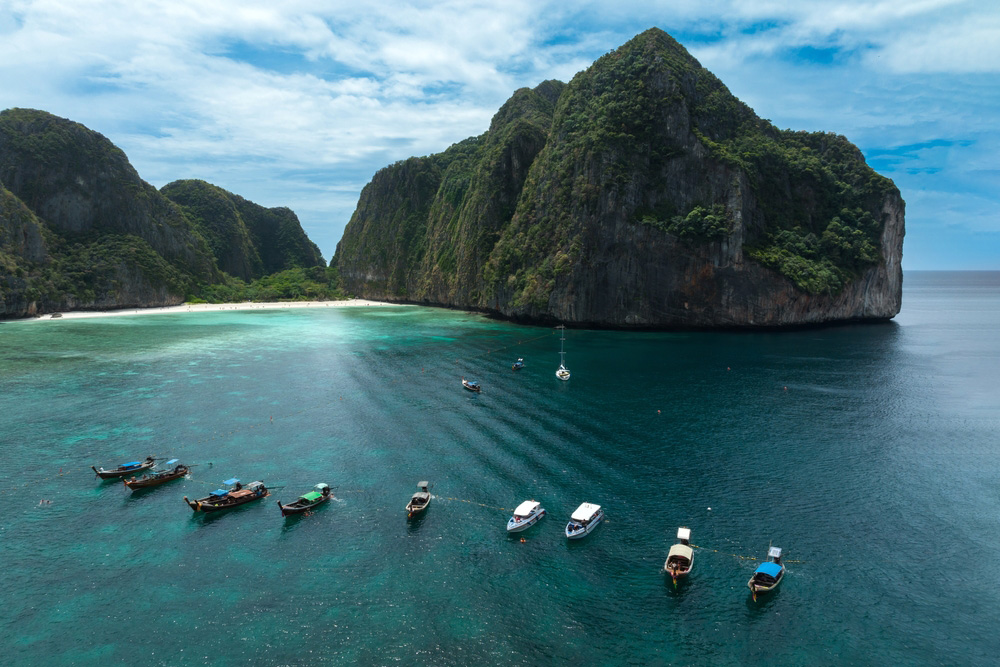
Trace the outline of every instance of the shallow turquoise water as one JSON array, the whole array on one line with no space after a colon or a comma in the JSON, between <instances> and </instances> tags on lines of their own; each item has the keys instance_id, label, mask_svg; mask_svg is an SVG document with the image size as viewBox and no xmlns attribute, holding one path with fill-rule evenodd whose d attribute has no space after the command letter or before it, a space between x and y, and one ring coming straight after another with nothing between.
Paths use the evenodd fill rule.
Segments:
<instances>
[{"instance_id":1,"label":"shallow turquoise water","mask_svg":"<svg viewBox=\"0 0 1000 667\"><path fill-rule=\"evenodd\" d=\"M997 274L906 274L904 311L892 324L777 333L641 333L568 331L566 346L572 381L557 381L558 334L458 312L406 307L163 315L88 320L0 323L0 447L3 454L0 536L5 587L0 652L12 664L498 664L988 664L1000 653L996 599L1000 584L998 409L1000 281ZM198 464L191 477L141 494L95 478L89 465L110 465L152 454ZM193 515L181 498L203 495L229 476L286 486L264 501L209 518ZM754 604L745 583L770 542L784 548L790 569L778 592ZM676 591L659 571L678 525L691 526L697 549L694 574ZM281 519L274 500L288 501L321 481L336 487L337 498L308 517ZM583 541L567 542L561 532L570 513L583 500L604 505L609 520ZM510 508L530 497L541 501L550 514L521 541L503 531ZM403 507L420 479L432 480L435 499L424 517L408 523ZM482 395L462 391L462 376L483 382ZM515 375L509 364L520 355L528 366Z\"/></svg>"}]
</instances>

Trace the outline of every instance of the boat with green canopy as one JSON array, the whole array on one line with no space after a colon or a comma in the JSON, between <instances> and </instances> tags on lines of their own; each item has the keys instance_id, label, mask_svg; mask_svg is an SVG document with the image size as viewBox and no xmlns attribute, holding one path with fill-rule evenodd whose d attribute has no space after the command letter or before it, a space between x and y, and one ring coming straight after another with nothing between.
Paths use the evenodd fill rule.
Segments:
<instances>
[{"instance_id":1,"label":"boat with green canopy","mask_svg":"<svg viewBox=\"0 0 1000 667\"><path fill-rule=\"evenodd\" d=\"M330 487L324 483L320 483L315 486L313 490L301 496L294 502L284 505L278 500L278 505L281 510L282 516L287 516L300 514L304 513L321 504L333 497Z\"/></svg>"}]
</instances>

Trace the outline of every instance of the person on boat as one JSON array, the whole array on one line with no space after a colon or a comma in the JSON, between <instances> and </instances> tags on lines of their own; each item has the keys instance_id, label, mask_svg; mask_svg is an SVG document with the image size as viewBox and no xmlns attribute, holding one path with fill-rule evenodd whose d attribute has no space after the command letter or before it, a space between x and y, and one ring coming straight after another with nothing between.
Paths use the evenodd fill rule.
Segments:
<instances>
[{"instance_id":1,"label":"person on boat","mask_svg":"<svg viewBox=\"0 0 1000 667\"><path fill-rule=\"evenodd\" d=\"M243 488L241 483L239 482L238 481L235 485L235 486L234 490L238 491L242 489Z\"/></svg>"}]
</instances>

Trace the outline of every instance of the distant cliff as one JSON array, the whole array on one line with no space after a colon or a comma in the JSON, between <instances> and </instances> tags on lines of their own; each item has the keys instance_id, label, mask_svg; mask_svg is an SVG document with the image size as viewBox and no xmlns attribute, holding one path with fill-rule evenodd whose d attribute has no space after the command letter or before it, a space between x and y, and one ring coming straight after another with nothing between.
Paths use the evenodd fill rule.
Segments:
<instances>
[{"instance_id":1,"label":"distant cliff","mask_svg":"<svg viewBox=\"0 0 1000 667\"><path fill-rule=\"evenodd\" d=\"M379 171L363 191L333 260L348 291L367 297L480 309L513 318L617 327L772 326L892 317L900 310L904 204L894 184L869 168L857 148L841 135L781 131L756 115L666 33L653 28L603 57L567 84L551 81L518 92L497 112L488 131L432 156L406 160Z\"/></svg>"},{"instance_id":2,"label":"distant cliff","mask_svg":"<svg viewBox=\"0 0 1000 667\"><path fill-rule=\"evenodd\" d=\"M37 110L9 109L0 113L0 317L15 317L57 310L160 306L176 304L205 287L232 281L225 271L233 267L251 267L247 272L233 274L247 279L293 267L315 267L324 263L315 246L306 237L293 213L285 209L265 209L219 189L237 211L241 226L230 229L204 212L197 220L138 176L122 151L101 135L77 123ZM206 241L206 232L213 229L212 244Z\"/></svg>"},{"instance_id":3,"label":"distant cliff","mask_svg":"<svg viewBox=\"0 0 1000 667\"><path fill-rule=\"evenodd\" d=\"M319 249L305 234L296 215L288 207L265 208L223 189L200 180L183 180L172 182L161 189L162 194L179 206L206 240L221 269L231 275L247 281L293 267L305 268L325 265Z\"/></svg>"}]
</instances>

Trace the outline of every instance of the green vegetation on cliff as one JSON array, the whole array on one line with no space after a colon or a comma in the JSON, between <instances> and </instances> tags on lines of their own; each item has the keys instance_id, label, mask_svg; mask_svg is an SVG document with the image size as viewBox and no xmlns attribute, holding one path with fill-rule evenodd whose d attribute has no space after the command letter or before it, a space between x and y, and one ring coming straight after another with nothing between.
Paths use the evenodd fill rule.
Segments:
<instances>
[{"instance_id":1,"label":"green vegetation on cliff","mask_svg":"<svg viewBox=\"0 0 1000 667\"><path fill-rule=\"evenodd\" d=\"M103 136L69 120L36 110L12 109L0 112L0 316L13 316L70 308L105 308L179 304L186 295L211 294L214 285L244 284L242 295L259 292L269 298L298 298L299 294L335 294L318 248L304 234L296 216L288 208L265 208L202 181L177 181L163 190L178 201L177 205L139 177L122 152ZM269 275L295 268L319 270L318 275L290 274L261 283ZM248 286L228 274L256 282Z\"/></svg>"},{"instance_id":2,"label":"green vegetation on cliff","mask_svg":"<svg viewBox=\"0 0 1000 667\"><path fill-rule=\"evenodd\" d=\"M488 132L437 155L405 161L380 171L366 188L334 258L348 289L370 296L425 301L545 317L564 299L591 293L614 309L623 299L589 286L596 280L606 281L605 292L618 289L648 303L663 286L645 281L623 240L677 255L674 264L721 264L720 254L732 253L779 273L804 293L832 295L884 261L881 236L887 220L886 202L900 200L894 184L868 167L858 149L840 135L783 131L757 116L668 34L653 28L604 56L568 83L546 82L534 90L519 89L494 117ZM624 263L601 279L593 269ZM646 261L663 261L653 254Z\"/></svg>"}]
</instances>

